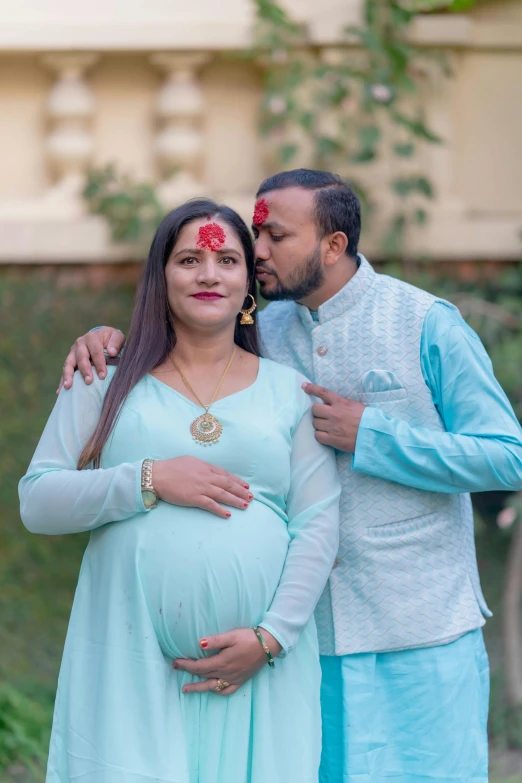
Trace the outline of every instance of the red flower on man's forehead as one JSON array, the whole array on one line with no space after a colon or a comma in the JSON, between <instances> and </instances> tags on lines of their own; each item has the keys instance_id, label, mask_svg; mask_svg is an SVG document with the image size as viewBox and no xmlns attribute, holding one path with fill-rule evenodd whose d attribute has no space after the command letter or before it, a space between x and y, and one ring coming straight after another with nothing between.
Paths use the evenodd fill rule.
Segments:
<instances>
[{"instance_id":1,"label":"red flower on man's forehead","mask_svg":"<svg viewBox=\"0 0 522 783\"><path fill-rule=\"evenodd\" d=\"M226 234L224 229L219 224L212 222L204 225L199 228L197 242L197 246L202 249L207 249L214 252L218 251L224 246L226 239Z\"/></svg>"},{"instance_id":2,"label":"red flower on man's forehead","mask_svg":"<svg viewBox=\"0 0 522 783\"><path fill-rule=\"evenodd\" d=\"M253 217L253 224L257 226L263 225L266 221L269 215L269 208L267 203L265 199L260 199L256 202Z\"/></svg>"}]
</instances>

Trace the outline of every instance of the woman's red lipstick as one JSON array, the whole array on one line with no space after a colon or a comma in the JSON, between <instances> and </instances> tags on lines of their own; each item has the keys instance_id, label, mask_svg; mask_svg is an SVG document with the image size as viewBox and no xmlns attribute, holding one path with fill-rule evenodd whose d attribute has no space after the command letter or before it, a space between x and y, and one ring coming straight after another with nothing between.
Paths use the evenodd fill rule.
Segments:
<instances>
[{"instance_id":1,"label":"woman's red lipstick","mask_svg":"<svg viewBox=\"0 0 522 783\"><path fill-rule=\"evenodd\" d=\"M217 300L224 297L218 293L212 292L201 292L192 296L195 298L201 300L208 301Z\"/></svg>"}]
</instances>

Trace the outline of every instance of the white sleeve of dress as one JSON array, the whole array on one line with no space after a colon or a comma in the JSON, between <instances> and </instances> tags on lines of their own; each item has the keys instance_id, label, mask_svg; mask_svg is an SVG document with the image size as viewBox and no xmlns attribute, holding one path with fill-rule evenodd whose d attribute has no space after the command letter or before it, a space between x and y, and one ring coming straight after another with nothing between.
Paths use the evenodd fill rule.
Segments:
<instances>
[{"instance_id":1,"label":"white sleeve of dress","mask_svg":"<svg viewBox=\"0 0 522 783\"><path fill-rule=\"evenodd\" d=\"M53 535L88 531L110 522L124 520L140 512L146 511L141 494L141 470L142 460L109 468L77 470L76 466L79 455L98 422L102 406L106 381L100 381L94 372L94 382L87 386L80 377L76 377L71 389L62 389L48 421L27 472L20 482L19 491L22 522L30 532Z\"/></svg>"},{"instance_id":2,"label":"white sleeve of dress","mask_svg":"<svg viewBox=\"0 0 522 783\"><path fill-rule=\"evenodd\" d=\"M288 528L291 538L285 563L278 588L268 611L260 625L274 636L283 647L283 652L287 653L295 647L300 634L310 619L330 574L339 545L339 499L341 487L333 449L319 444L315 438L310 405L297 427L293 437L291 460L291 484L287 502Z\"/></svg>"}]
</instances>

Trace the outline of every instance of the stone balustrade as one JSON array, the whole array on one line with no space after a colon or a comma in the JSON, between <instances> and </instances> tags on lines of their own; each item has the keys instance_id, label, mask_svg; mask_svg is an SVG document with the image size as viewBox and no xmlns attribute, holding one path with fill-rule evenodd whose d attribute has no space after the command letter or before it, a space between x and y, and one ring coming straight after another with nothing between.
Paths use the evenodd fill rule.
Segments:
<instances>
[{"instance_id":1,"label":"stone balustrade","mask_svg":"<svg viewBox=\"0 0 522 783\"><path fill-rule=\"evenodd\" d=\"M112 163L137 178L153 182L166 209L196 195L210 195L228 202L250 220L255 187L274 165L271 139L263 139L257 129L263 65L227 55L248 46L252 27L252 9L247 0L229 0L220 8L206 0L193 0L194 8L181 9L166 0L151 0L148 16L140 18L138 6L118 0L94 0L74 24L59 13L65 0L20 0L16 11L6 20L0 7L0 172L0 263L92 262L129 259L133 249L112 244L104 220L87 215L81 194L87 168ZM436 196L428 225L410 235L408 252L449 260L463 258L503 260L520 257L522 220L522 158L519 153L522 125L522 10L516 0L496 1L468 15L432 15L418 19L412 35L424 46L445 48L452 60L454 77L448 80L429 78L426 99L427 121L446 143L426 147L418 164L435 185ZM335 57L339 31L346 22L357 22L361 0L288 0L287 6L309 24L310 35L323 59ZM388 160L364 173L371 185L384 188L392 173ZM371 236L364 239L364 249L370 256L376 249ZM38 10L31 21L21 19L30 7ZM303 147L298 164L307 164L307 150ZM121 4L121 17L108 12ZM45 7L55 13L45 20Z\"/></svg>"},{"instance_id":2,"label":"stone balustrade","mask_svg":"<svg viewBox=\"0 0 522 783\"><path fill-rule=\"evenodd\" d=\"M205 112L205 97L198 78L199 70L212 59L209 54L193 52L188 54L176 53L164 53L156 54L151 57L151 63L165 72L166 78L157 95L156 106L157 117L160 127L155 139L155 149L161 172L161 181L158 187L158 193L163 203L171 207L184 200L198 195L205 191L201 167L204 139L202 128Z\"/></svg>"},{"instance_id":3,"label":"stone balustrade","mask_svg":"<svg viewBox=\"0 0 522 783\"><path fill-rule=\"evenodd\" d=\"M42 198L49 204L54 204L57 216L76 218L84 213L81 194L85 183L85 169L93 161L94 143L91 125L96 111L95 99L86 76L88 69L94 65L97 59L95 54L81 54L56 54L44 56L41 63L55 74L55 80L47 98L45 108L50 130L44 142L44 153L48 162L52 184Z\"/></svg>"}]
</instances>

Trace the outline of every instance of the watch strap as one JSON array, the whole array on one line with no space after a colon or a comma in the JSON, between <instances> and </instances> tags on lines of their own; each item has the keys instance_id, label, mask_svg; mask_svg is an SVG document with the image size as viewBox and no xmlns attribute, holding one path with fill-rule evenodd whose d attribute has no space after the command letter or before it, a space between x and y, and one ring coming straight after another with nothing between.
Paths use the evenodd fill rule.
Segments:
<instances>
[{"instance_id":1,"label":"watch strap","mask_svg":"<svg viewBox=\"0 0 522 783\"><path fill-rule=\"evenodd\" d=\"M141 471L141 490L144 503L148 509L157 505L158 496L154 488L152 481L152 470L154 459L147 458L143 460Z\"/></svg>"}]
</instances>

